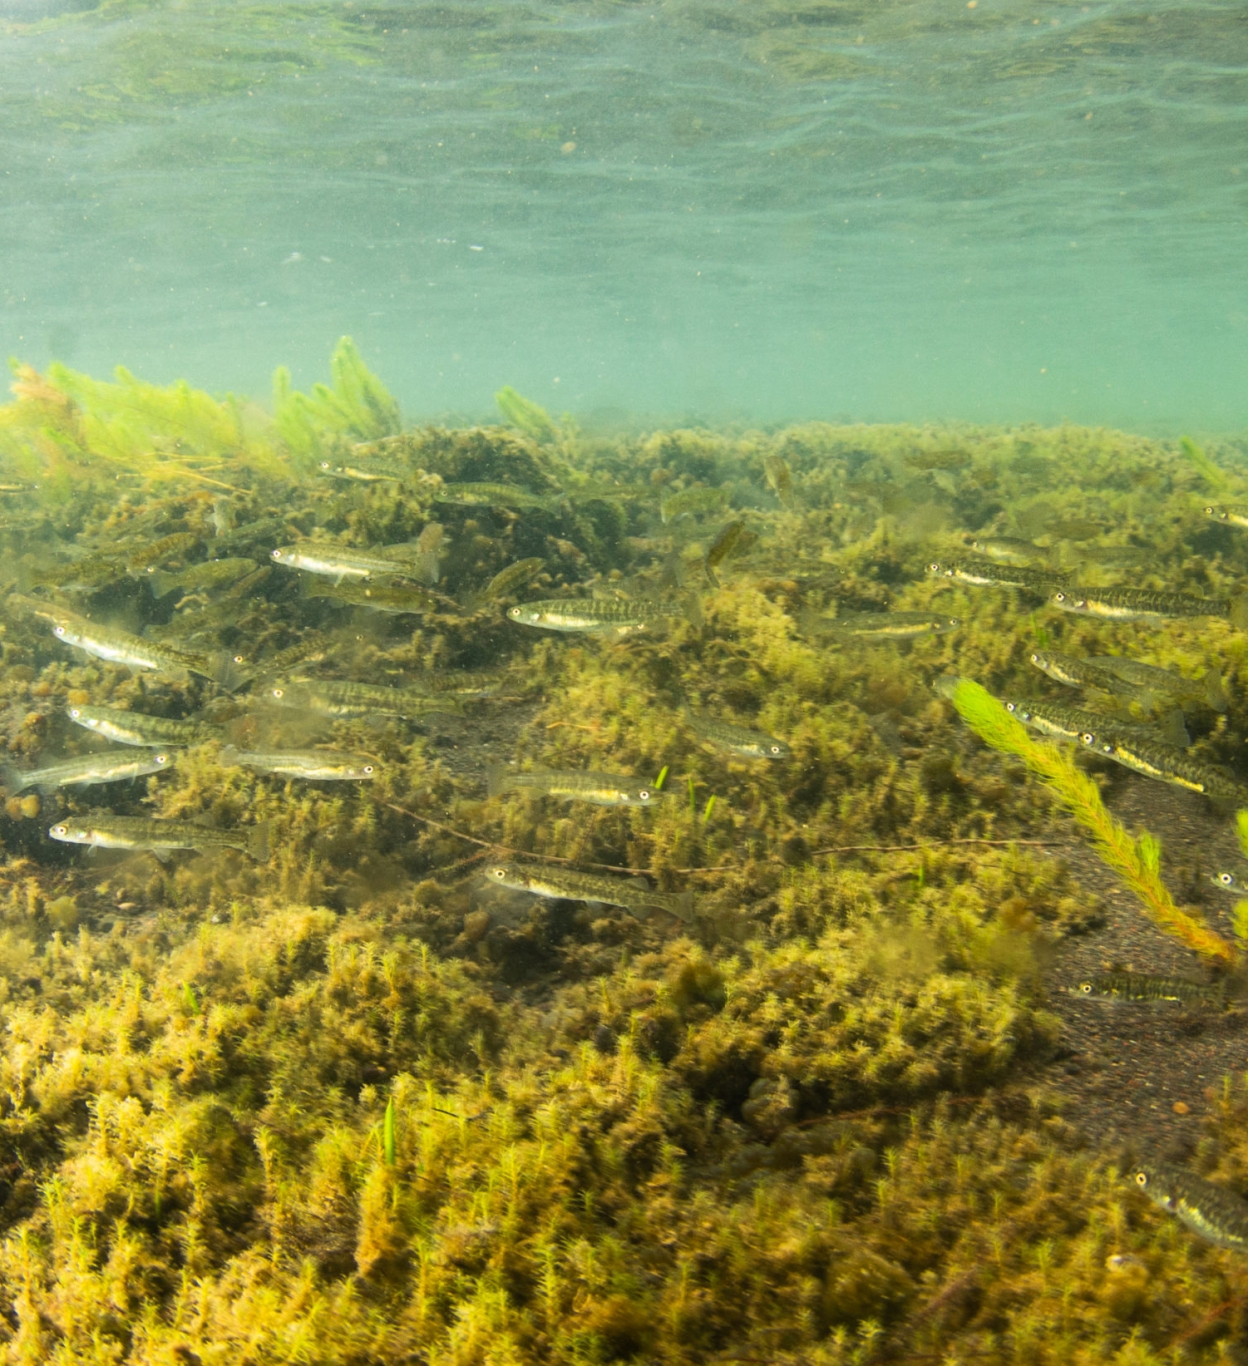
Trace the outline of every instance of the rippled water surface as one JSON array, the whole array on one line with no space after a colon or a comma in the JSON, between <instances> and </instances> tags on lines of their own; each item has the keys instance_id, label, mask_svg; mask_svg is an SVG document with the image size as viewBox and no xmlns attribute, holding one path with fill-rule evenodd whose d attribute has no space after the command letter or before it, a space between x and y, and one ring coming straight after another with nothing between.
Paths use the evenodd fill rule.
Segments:
<instances>
[{"instance_id":1,"label":"rippled water surface","mask_svg":"<svg viewBox=\"0 0 1248 1366\"><path fill-rule=\"evenodd\" d=\"M42 365L51 355L96 372L120 362L147 376L263 394L275 363L291 363L297 383L321 377L334 338L350 332L413 415L487 412L494 388L509 382L555 410L676 416L1072 419L1154 430L1232 428L1248 423L1248 8L1243 4L956 0L669 0L665 3L163 3L0 0L0 331L6 351Z\"/></svg>"}]
</instances>

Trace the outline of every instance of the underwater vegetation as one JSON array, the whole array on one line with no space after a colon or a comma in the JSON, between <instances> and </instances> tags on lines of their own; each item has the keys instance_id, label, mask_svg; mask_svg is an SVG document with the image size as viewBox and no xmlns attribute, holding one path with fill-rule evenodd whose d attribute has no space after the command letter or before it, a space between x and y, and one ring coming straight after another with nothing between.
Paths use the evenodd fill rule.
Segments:
<instances>
[{"instance_id":1,"label":"underwater vegetation","mask_svg":"<svg viewBox=\"0 0 1248 1366\"><path fill-rule=\"evenodd\" d=\"M980 686L963 678L953 692L953 703L979 736L995 748L1015 754L1056 790L1077 821L1089 831L1101 856L1139 897L1148 915L1188 947L1208 957L1233 964L1238 956L1233 944L1176 906L1160 875L1161 847L1147 831L1135 838L1108 814L1094 782L1059 749L1032 741L1023 725Z\"/></svg>"},{"instance_id":2,"label":"underwater vegetation","mask_svg":"<svg viewBox=\"0 0 1248 1366\"><path fill-rule=\"evenodd\" d=\"M1228 608L1248 587L1248 531L1208 512L1210 472L1181 447L1107 431L834 425L594 436L503 389L504 427L404 427L393 399L345 339L325 384L298 395L279 369L273 411L191 389L15 367L14 401L0 411L0 729L7 776L0 821L0 1360L44 1364L799 1362L1163 1363L1248 1360L1248 1289L1238 1233L1248 1176L1248 1093L1241 1078L1211 1079L1205 1127L1185 1152L1125 1151L1085 1124L1063 1087L1064 1026L1049 997L1069 945L1098 934L1103 910L1061 855L1086 841L1160 927L1221 975L1204 983L1142 961L1087 978L1090 994L1209 1005L1234 1028L1248 905L1215 901L1215 865L1177 882L1155 830L1128 830L1115 804L1160 791L1248 842L1248 819L1217 796L1248 778L1248 640ZM1104 603L1123 588L1151 594L1144 615L1072 613L1050 600L1058 583ZM1245 498L1241 450L1209 443L1222 508Z\"/></svg>"}]
</instances>

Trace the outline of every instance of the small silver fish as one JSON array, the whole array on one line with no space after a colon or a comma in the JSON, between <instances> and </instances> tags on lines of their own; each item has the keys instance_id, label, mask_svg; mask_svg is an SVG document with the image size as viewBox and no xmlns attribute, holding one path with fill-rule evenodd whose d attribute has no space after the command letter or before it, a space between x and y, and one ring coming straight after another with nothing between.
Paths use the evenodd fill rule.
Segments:
<instances>
[{"instance_id":1,"label":"small silver fish","mask_svg":"<svg viewBox=\"0 0 1248 1366\"><path fill-rule=\"evenodd\" d=\"M220 831L194 822L105 815L68 818L52 826L47 833L53 840L99 848L149 851L162 862L167 861L169 851L181 849L212 850L228 848L245 852L258 862L268 862L270 823L265 821L244 832Z\"/></svg>"},{"instance_id":2,"label":"small silver fish","mask_svg":"<svg viewBox=\"0 0 1248 1366\"><path fill-rule=\"evenodd\" d=\"M224 767L243 766L285 777L317 781L369 780L378 775L377 765L367 757L341 752L316 750L276 752L242 751L231 745L222 747L218 759Z\"/></svg>"},{"instance_id":3,"label":"small silver fish","mask_svg":"<svg viewBox=\"0 0 1248 1366\"><path fill-rule=\"evenodd\" d=\"M66 760L40 768L23 772L10 765L3 766L4 786L11 795L32 787L47 791L64 786L87 786L126 780L165 770L171 763L171 756L164 752L146 751L138 754L133 748L110 750Z\"/></svg>"},{"instance_id":4,"label":"small silver fish","mask_svg":"<svg viewBox=\"0 0 1248 1366\"><path fill-rule=\"evenodd\" d=\"M486 879L494 885L528 892L546 898L595 902L623 907L639 918L646 918L652 909L659 908L687 922L692 922L694 911L693 891L677 894L654 891L644 877L620 878L603 876L565 867L555 869L503 862L490 865L486 871Z\"/></svg>"},{"instance_id":5,"label":"small silver fish","mask_svg":"<svg viewBox=\"0 0 1248 1366\"><path fill-rule=\"evenodd\" d=\"M501 764L492 764L487 769L488 795L492 798L514 790L529 790L567 800L578 800L604 806L656 806L663 800L663 794L651 785L633 778L597 772L540 770L525 772L514 771Z\"/></svg>"},{"instance_id":6,"label":"small silver fish","mask_svg":"<svg viewBox=\"0 0 1248 1366\"><path fill-rule=\"evenodd\" d=\"M792 751L787 743L769 735L744 728L686 709L684 716L688 725L700 738L715 747L726 750L743 758L781 760L790 757Z\"/></svg>"}]
</instances>

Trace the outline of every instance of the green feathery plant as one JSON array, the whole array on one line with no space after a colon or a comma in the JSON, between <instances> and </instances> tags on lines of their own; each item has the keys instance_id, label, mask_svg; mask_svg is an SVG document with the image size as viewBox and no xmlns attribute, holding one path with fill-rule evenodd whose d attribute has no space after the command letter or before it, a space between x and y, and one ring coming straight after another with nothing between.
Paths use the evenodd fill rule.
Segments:
<instances>
[{"instance_id":1,"label":"green feathery plant","mask_svg":"<svg viewBox=\"0 0 1248 1366\"><path fill-rule=\"evenodd\" d=\"M1188 947L1206 957L1233 965L1239 957L1235 948L1204 923L1176 906L1160 875L1160 843L1146 831L1136 839L1107 812L1094 781L1075 765L1062 747L1037 742L997 699L972 680L960 679L951 698L966 723L991 747L1017 756L1057 794L1077 821L1091 834L1098 853L1139 898L1149 918ZM1245 832L1245 819L1241 819L1240 830Z\"/></svg>"}]
</instances>

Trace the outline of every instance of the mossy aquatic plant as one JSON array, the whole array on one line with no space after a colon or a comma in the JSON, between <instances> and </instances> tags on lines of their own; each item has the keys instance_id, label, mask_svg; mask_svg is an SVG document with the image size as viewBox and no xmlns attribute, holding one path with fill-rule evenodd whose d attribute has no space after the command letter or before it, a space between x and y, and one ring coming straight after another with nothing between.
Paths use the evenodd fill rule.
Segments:
<instances>
[{"instance_id":1,"label":"mossy aquatic plant","mask_svg":"<svg viewBox=\"0 0 1248 1366\"><path fill-rule=\"evenodd\" d=\"M1026 755L983 748L932 687L945 674L974 674L1005 695L1037 685L1027 654L1041 628L1060 650L1135 653L1195 676L1217 659L1231 711L1191 717L1197 745L1232 763L1244 728L1248 648L1224 623L1148 628L1075 619L1007 591L975 592L924 576L932 546L984 528L1034 536L1054 560L1146 544L1159 584L1217 595L1244 571L1239 543L1188 506L1200 475L1170 445L1080 429L804 425L779 431L687 429L545 443L519 428L421 429L359 442L333 404L313 406L302 454L262 422L284 469L210 471L235 487L70 485L49 539L43 489L11 495L30 528L4 542L50 577L4 606L0 743L25 766L96 743L64 716L73 700L213 721L235 743L331 746L374 756L370 785L296 784L220 764L216 741L180 751L172 770L135 786L38 795L0 807L0 1300L0 1359L123 1365L428 1361L463 1366L748 1359L841 1366L942 1359L1051 1366L1219 1360L1246 1329L1234 1254L1203 1245L1120 1181L1117 1152L1068 1096L1068 1042L1044 992L1068 937L1096 932L1099 906L1060 856L1071 836L1055 786L1030 781ZM189 676L136 674L58 643L41 612L66 599L87 613L249 656L256 668L406 685L462 669L487 670L494 690L444 717L316 720ZM726 516L703 508L663 523L664 494L704 488L763 533L703 591L704 620L618 641L527 635L475 595L516 560L542 561L523 597L650 594L700 559ZM267 563L276 536L371 547L413 539L437 522L440 581L426 610L394 617L305 595L294 576ZM243 827L271 821L272 859L79 852L45 838L51 820L104 805L120 813ZM229 539L260 573L243 599L157 599L131 574L77 588L61 535L85 552L181 537L171 573ZM488 888L480 871L501 850L531 864L573 862L697 895L694 922ZM664 776L656 808L579 808L533 794L487 797L487 762ZM901 644L807 637L802 613L926 609L962 618L962 628ZM1242 1096L1237 1082L1218 1098L1193 1163L1228 1186L1243 1185ZM690 707L785 739L791 760L749 761L704 744L684 721ZM306 477L299 468L318 444L405 475L376 485ZM438 504L443 483L506 482L543 496L530 510ZM792 470L793 506L777 510L764 463L778 457ZM1109 806L1125 784L1146 780L1105 774Z\"/></svg>"},{"instance_id":2,"label":"mossy aquatic plant","mask_svg":"<svg viewBox=\"0 0 1248 1366\"><path fill-rule=\"evenodd\" d=\"M558 434L555 424L548 413L539 405L521 395L511 386L504 386L495 395L495 402L508 422L539 442L553 441Z\"/></svg>"}]
</instances>

